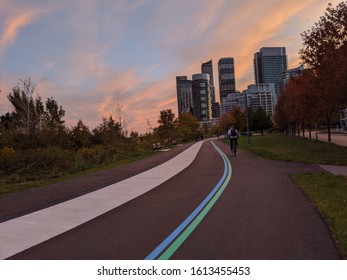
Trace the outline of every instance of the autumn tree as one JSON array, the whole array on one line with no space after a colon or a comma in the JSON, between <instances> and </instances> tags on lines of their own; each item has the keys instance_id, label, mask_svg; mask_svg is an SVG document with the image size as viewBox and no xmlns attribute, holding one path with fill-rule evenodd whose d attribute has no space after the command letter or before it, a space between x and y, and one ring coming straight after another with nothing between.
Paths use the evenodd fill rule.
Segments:
<instances>
[{"instance_id":1,"label":"autumn tree","mask_svg":"<svg viewBox=\"0 0 347 280\"><path fill-rule=\"evenodd\" d=\"M231 113L232 112L227 112L223 114L218 118L217 122L219 126L225 134L227 134L226 133L233 123L233 117Z\"/></svg>"},{"instance_id":2,"label":"autumn tree","mask_svg":"<svg viewBox=\"0 0 347 280\"><path fill-rule=\"evenodd\" d=\"M310 136L311 139L311 131L314 127L316 134L316 140L318 140L318 124L324 112L324 105L322 108L321 104L322 100L316 96L319 95L319 89L317 89L317 77L314 72L310 69L306 69L301 72L299 76L295 77L296 81L296 86L300 95L299 103L300 101L300 113L302 117L302 122L305 122L309 130Z\"/></svg>"},{"instance_id":3,"label":"autumn tree","mask_svg":"<svg viewBox=\"0 0 347 280\"><path fill-rule=\"evenodd\" d=\"M224 131L223 130L218 123L216 124L211 127L211 131L213 135L217 135L218 137L223 134Z\"/></svg>"},{"instance_id":4,"label":"autumn tree","mask_svg":"<svg viewBox=\"0 0 347 280\"><path fill-rule=\"evenodd\" d=\"M346 82L347 71L347 2L343 1L335 7L329 4L324 14L320 19L311 29L306 31L301 34L303 41L303 47L300 51L300 56L305 66L312 71L316 77L316 81L315 85L317 88L316 96L320 101L320 107L324 112L328 128L328 139L331 143L331 134L330 127L333 114L347 105L347 80Z\"/></svg>"},{"instance_id":5,"label":"autumn tree","mask_svg":"<svg viewBox=\"0 0 347 280\"><path fill-rule=\"evenodd\" d=\"M196 138L197 136L198 131L199 127L198 119L191 114L187 112L181 114L180 115L176 120L176 126L181 137L183 142L187 142Z\"/></svg>"},{"instance_id":6,"label":"autumn tree","mask_svg":"<svg viewBox=\"0 0 347 280\"><path fill-rule=\"evenodd\" d=\"M232 120L232 125L234 125L234 127L240 131L245 130L246 124L246 116L244 110L239 107L234 107L231 112Z\"/></svg>"}]
</instances>

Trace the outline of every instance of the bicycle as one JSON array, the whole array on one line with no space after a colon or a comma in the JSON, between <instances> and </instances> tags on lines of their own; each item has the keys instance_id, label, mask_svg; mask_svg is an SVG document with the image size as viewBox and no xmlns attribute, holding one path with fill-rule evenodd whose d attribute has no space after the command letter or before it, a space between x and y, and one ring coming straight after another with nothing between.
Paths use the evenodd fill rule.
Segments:
<instances>
[{"instance_id":1,"label":"bicycle","mask_svg":"<svg viewBox=\"0 0 347 280\"><path fill-rule=\"evenodd\" d=\"M237 138L235 137L230 137L230 148L232 155L236 156L237 152L237 146L236 141L237 143Z\"/></svg>"},{"instance_id":2,"label":"bicycle","mask_svg":"<svg viewBox=\"0 0 347 280\"><path fill-rule=\"evenodd\" d=\"M232 146L232 151L231 151L234 155L235 156L236 156L237 150L236 143L237 142L233 141Z\"/></svg>"}]
</instances>

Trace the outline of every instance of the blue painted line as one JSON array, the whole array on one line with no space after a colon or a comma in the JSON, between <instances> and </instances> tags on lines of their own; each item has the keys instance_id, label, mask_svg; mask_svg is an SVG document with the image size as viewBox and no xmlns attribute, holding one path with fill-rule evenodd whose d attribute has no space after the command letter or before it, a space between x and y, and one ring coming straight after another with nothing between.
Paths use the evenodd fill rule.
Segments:
<instances>
[{"instance_id":1,"label":"blue painted line","mask_svg":"<svg viewBox=\"0 0 347 280\"><path fill-rule=\"evenodd\" d=\"M214 147L221 156L223 160L224 164L224 172L221 178L217 184L213 189L207 196L191 214L172 232L168 237L149 254L144 260L154 260L170 245L195 218L208 203L213 197L219 189L227 176L228 168L224 153L211 141Z\"/></svg>"}]
</instances>

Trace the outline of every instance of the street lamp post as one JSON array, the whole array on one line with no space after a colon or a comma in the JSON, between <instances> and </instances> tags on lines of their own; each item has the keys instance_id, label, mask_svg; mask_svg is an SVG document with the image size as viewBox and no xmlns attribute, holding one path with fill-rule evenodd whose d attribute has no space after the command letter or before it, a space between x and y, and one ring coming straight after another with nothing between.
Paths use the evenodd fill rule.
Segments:
<instances>
[{"instance_id":1,"label":"street lamp post","mask_svg":"<svg viewBox=\"0 0 347 280\"><path fill-rule=\"evenodd\" d=\"M247 131L247 143L249 147L250 145L250 137L249 122L248 104L247 92L246 94L245 92L245 103L246 109L245 107L246 115Z\"/></svg>"}]
</instances>

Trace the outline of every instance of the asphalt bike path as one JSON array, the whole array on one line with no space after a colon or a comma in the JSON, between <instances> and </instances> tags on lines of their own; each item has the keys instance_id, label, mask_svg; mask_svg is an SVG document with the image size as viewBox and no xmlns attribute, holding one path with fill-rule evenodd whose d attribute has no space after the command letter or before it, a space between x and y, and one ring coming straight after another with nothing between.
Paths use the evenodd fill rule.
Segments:
<instances>
[{"instance_id":1,"label":"asphalt bike path","mask_svg":"<svg viewBox=\"0 0 347 280\"><path fill-rule=\"evenodd\" d=\"M287 174L311 171L322 171L321 167L305 164L263 160L239 149L237 157L230 156L229 146L214 139L215 146L209 140L203 144L194 161L185 169L148 192L78 226L12 256L11 259L144 259L149 257L167 238L171 236L186 219L191 216L216 186L220 185L218 198L214 195L215 203L209 208L205 207L200 213L205 211L203 218L195 217L166 245L153 258L164 256L174 259L340 259L339 251L327 227L321 217L303 194L291 181ZM221 181L226 171L227 162L231 162L230 181ZM5 210L3 217L16 216L16 211ZM169 252L165 250L180 239L183 241ZM187 233L184 229L194 228ZM28 206L24 211L30 211Z\"/></svg>"},{"instance_id":2,"label":"asphalt bike path","mask_svg":"<svg viewBox=\"0 0 347 280\"><path fill-rule=\"evenodd\" d=\"M275 260L280 259L338 259L342 257L329 229L317 211L300 189L295 186L288 175L300 172L325 172L319 166L301 163L266 160L239 149L236 157L232 156L228 146L217 142L222 151L227 154L232 164L233 173L231 182L219 200L199 226L199 230L194 231L173 257L173 259L265 259Z\"/></svg>"}]
</instances>

